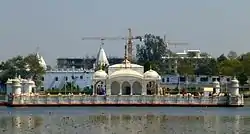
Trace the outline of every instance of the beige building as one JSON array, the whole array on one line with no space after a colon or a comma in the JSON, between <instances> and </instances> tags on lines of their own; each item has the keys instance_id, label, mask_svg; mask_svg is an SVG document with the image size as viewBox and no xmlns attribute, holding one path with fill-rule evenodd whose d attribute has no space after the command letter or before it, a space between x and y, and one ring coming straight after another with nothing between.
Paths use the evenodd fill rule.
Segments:
<instances>
[{"instance_id":1,"label":"beige building","mask_svg":"<svg viewBox=\"0 0 250 134\"><path fill-rule=\"evenodd\" d=\"M159 85L160 85L161 77L157 72L151 69L147 71L144 74L144 68L143 66L131 63L127 58L127 52L125 51L125 57L123 62L119 64L115 64L108 67L108 73L101 69L102 70L97 70L93 75L93 95L97 94L98 95L101 88L107 89L106 90L106 94L109 95L145 95L156 94L160 94ZM106 64L102 61L107 61L105 52L104 51L98 51L101 52L96 59L100 60L100 64ZM126 51L126 46L125 49Z\"/></svg>"}]
</instances>

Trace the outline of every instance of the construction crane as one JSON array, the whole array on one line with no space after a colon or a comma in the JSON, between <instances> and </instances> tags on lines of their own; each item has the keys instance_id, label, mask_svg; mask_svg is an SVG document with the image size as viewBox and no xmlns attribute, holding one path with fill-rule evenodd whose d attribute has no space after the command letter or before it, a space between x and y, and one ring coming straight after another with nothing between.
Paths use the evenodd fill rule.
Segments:
<instances>
[{"instance_id":1,"label":"construction crane","mask_svg":"<svg viewBox=\"0 0 250 134\"><path fill-rule=\"evenodd\" d=\"M103 41L106 40L127 40L127 42L128 48L127 46L128 52L128 60L131 61L132 61L133 53L133 45L132 40L138 40L142 41L143 37L141 36L132 36L132 31L130 27L128 30L128 37L118 37L120 36L116 37L83 37L82 40L101 40L102 45L103 43Z\"/></svg>"},{"instance_id":2,"label":"construction crane","mask_svg":"<svg viewBox=\"0 0 250 134\"><path fill-rule=\"evenodd\" d=\"M177 43L172 42L168 41L170 40L166 41L166 36L165 34L163 40L167 49L169 49L169 46L172 45L176 47L176 46L181 45L188 45L188 43L182 42L184 43L179 43L175 42Z\"/></svg>"}]
</instances>

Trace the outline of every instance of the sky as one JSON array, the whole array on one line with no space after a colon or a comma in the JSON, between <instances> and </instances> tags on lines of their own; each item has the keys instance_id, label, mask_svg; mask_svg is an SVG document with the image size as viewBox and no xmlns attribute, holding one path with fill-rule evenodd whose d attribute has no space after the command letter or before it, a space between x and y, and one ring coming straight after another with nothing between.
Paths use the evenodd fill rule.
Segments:
<instances>
[{"instance_id":1,"label":"sky","mask_svg":"<svg viewBox=\"0 0 250 134\"><path fill-rule=\"evenodd\" d=\"M17 55L26 55L33 52L39 47L39 51L49 65L55 65L57 57L73 57L96 56L100 45L100 40L81 40L82 37L102 37L127 36L128 32L127 29L132 28L133 35L141 36L147 33L151 33L160 36L166 35L167 40L175 42L185 42L189 45L172 47L173 51L180 52L186 49L199 49L202 51L210 53L214 56L218 56L223 53L227 54L231 50L235 51L238 53L244 53L250 51L250 19L249 15L250 11L250 0L153 0L58 0L2 0L0 3L0 62ZM125 40L118 40L116 41L105 41L104 49L108 56L112 56L123 57Z\"/></svg>"}]
</instances>

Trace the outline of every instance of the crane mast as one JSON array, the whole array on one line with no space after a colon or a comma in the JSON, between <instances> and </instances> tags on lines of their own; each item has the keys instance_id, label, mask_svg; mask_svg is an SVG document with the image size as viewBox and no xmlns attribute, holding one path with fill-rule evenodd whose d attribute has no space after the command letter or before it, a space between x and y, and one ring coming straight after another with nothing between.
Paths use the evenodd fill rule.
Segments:
<instances>
[{"instance_id":1,"label":"crane mast","mask_svg":"<svg viewBox=\"0 0 250 134\"><path fill-rule=\"evenodd\" d=\"M132 61L133 55L133 47L132 40L138 40L142 41L142 38L144 37L140 36L132 36L132 32L131 28L128 28L128 36L126 37L118 37L120 36L116 37L83 37L82 40L100 40L103 45L103 41L106 40L127 40L127 44L128 58L129 61Z\"/></svg>"}]
</instances>

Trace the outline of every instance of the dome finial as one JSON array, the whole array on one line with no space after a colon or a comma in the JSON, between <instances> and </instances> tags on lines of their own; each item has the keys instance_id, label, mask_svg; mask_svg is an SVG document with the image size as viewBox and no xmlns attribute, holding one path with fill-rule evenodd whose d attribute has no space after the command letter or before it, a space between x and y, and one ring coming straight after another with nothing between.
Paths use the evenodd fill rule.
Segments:
<instances>
[{"instance_id":1,"label":"dome finial","mask_svg":"<svg viewBox=\"0 0 250 134\"><path fill-rule=\"evenodd\" d=\"M103 63L99 64L99 70L103 70L103 65L101 64Z\"/></svg>"},{"instance_id":2,"label":"dome finial","mask_svg":"<svg viewBox=\"0 0 250 134\"><path fill-rule=\"evenodd\" d=\"M127 62L128 58L127 53L127 44L125 44L125 49L124 58L125 64L125 68L127 68Z\"/></svg>"},{"instance_id":3,"label":"dome finial","mask_svg":"<svg viewBox=\"0 0 250 134\"><path fill-rule=\"evenodd\" d=\"M150 70L152 70L152 65L150 63Z\"/></svg>"}]
</instances>

